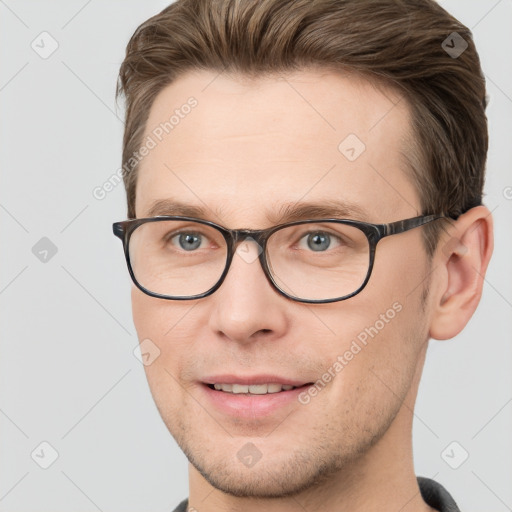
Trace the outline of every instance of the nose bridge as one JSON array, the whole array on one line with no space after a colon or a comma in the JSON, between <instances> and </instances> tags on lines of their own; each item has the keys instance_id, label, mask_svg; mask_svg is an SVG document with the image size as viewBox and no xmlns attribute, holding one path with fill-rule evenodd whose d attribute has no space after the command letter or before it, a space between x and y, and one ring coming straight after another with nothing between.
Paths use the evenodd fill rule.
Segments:
<instances>
[{"instance_id":1,"label":"nose bridge","mask_svg":"<svg viewBox=\"0 0 512 512\"><path fill-rule=\"evenodd\" d=\"M253 239L261 248L264 245L263 240L265 236L266 230L239 229L241 230L232 230L231 232L233 236L233 250L235 251L238 244L248 238Z\"/></svg>"},{"instance_id":2,"label":"nose bridge","mask_svg":"<svg viewBox=\"0 0 512 512\"><path fill-rule=\"evenodd\" d=\"M223 333L228 339L238 342L247 342L261 339L260 335L273 336L281 336L286 329L287 323L285 309L277 307L277 300L275 287L269 286L268 279L262 259L265 232L261 230L240 229L231 231L232 257L222 285L211 300L212 310L209 319L209 324L216 332ZM271 302L275 307L269 308Z\"/></svg>"},{"instance_id":3,"label":"nose bridge","mask_svg":"<svg viewBox=\"0 0 512 512\"><path fill-rule=\"evenodd\" d=\"M237 252L238 251L242 251L239 246L244 241L256 243L257 245L257 252L256 256L260 261L260 263L265 274L266 275L265 266L261 260L261 257L265 258L264 250L266 243L265 239L267 235L268 230L238 229L240 230L231 230L232 239L231 237L232 247L231 247L233 259ZM249 250L248 246L244 252L247 253Z\"/></svg>"},{"instance_id":4,"label":"nose bridge","mask_svg":"<svg viewBox=\"0 0 512 512\"><path fill-rule=\"evenodd\" d=\"M267 273L263 260L265 257L264 251L266 234L268 230L238 229L240 230L231 230L232 256L229 266L230 270L234 259L235 260L237 256L241 258L247 263L254 263L259 264L266 278L270 283L274 288L274 286ZM247 241L247 246L245 247L239 245ZM256 248L252 245L256 243ZM257 259L259 263L255 263Z\"/></svg>"}]
</instances>

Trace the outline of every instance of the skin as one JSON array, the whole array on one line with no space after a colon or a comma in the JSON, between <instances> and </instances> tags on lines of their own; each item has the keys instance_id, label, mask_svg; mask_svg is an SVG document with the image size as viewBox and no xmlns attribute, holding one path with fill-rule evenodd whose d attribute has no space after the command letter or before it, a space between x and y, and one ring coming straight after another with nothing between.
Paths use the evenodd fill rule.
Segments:
<instances>
[{"instance_id":1,"label":"skin","mask_svg":"<svg viewBox=\"0 0 512 512\"><path fill-rule=\"evenodd\" d=\"M330 510L410 512L432 510L421 498L414 471L411 438L413 410L429 338L447 339L461 332L479 303L485 273L492 250L492 219L487 207L479 206L463 214L442 236L432 262L426 257L420 228L379 241L373 274L364 291L349 300L327 304L305 304L288 300L270 287L257 260L249 263L236 256L225 281L212 296L192 301L168 301L149 297L133 286L132 301L134 322L140 340L149 338L160 348L160 356L145 369L154 400L169 430L189 459L189 506L199 511L277 511ZM146 128L146 136L193 95L199 103L141 162L136 191L136 216L146 217L154 201L169 198L208 208L205 218L230 228L264 229L272 225L266 217L284 203L307 201L321 203L331 199L353 202L366 210L368 222L386 223L421 215L419 196L408 176L401 150L407 144L409 121L408 105L393 90L378 88L361 78L323 70L305 70L284 76L250 79L205 71L189 72L161 91L152 106ZM264 418L241 419L221 414L205 397L201 382L204 375L272 373L313 383L322 376L364 328L373 324L397 301L403 308L306 406L295 402ZM351 132L365 142L366 150L352 163L337 149L341 141ZM247 468L236 455L250 441L261 451L261 460Z\"/></svg>"}]
</instances>

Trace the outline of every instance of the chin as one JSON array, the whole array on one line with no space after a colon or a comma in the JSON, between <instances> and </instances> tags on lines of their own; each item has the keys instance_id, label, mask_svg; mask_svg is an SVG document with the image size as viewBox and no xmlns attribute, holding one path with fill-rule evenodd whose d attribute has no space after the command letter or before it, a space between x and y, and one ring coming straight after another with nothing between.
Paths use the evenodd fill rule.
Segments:
<instances>
[{"instance_id":1,"label":"chin","mask_svg":"<svg viewBox=\"0 0 512 512\"><path fill-rule=\"evenodd\" d=\"M282 451L278 454L270 450L271 457L264 455L251 467L247 467L236 457L227 459L226 454L231 451L229 447L220 451L214 449L198 450L199 444L187 442L183 443L176 439L178 443L192 465L211 486L226 494L236 497L261 499L280 498L297 495L330 480L334 474L347 469L355 455L335 454L333 450L313 447L309 450L292 449L290 452Z\"/></svg>"},{"instance_id":2,"label":"chin","mask_svg":"<svg viewBox=\"0 0 512 512\"><path fill-rule=\"evenodd\" d=\"M215 488L229 495L242 498L279 498L296 495L315 485L322 479L321 475L310 475L311 466L307 471L308 466L303 463L300 471L291 472L291 468L294 464L289 461L285 464L272 464L271 470L265 466L249 468L242 471L230 464L211 465L206 469L195 461L189 459L199 473Z\"/></svg>"}]
</instances>

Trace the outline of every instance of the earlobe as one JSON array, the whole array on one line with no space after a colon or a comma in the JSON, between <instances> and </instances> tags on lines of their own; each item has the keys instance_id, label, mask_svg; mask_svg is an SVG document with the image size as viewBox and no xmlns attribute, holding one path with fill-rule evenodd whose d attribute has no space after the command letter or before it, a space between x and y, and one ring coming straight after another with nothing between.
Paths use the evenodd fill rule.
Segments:
<instances>
[{"instance_id":1,"label":"earlobe","mask_svg":"<svg viewBox=\"0 0 512 512\"><path fill-rule=\"evenodd\" d=\"M432 306L432 312L430 330L430 337L439 340L452 338L461 332L473 314L480 300L486 271L493 249L493 227L492 216L489 210L483 206L478 206L461 215L441 237L434 258L434 266L440 267L436 273L438 284L435 289Z\"/></svg>"}]
</instances>

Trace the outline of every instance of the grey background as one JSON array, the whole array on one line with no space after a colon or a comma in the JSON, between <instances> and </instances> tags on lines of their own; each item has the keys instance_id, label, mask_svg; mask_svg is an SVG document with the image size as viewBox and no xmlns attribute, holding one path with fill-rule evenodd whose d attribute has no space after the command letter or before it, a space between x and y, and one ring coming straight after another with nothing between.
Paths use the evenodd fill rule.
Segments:
<instances>
[{"instance_id":1,"label":"grey background","mask_svg":"<svg viewBox=\"0 0 512 512\"><path fill-rule=\"evenodd\" d=\"M157 413L140 363L133 352L138 343L131 318L130 284L119 242L111 233L111 222L126 218L123 185L116 186L102 201L92 195L120 166L123 111L113 102L116 76L128 40L137 25L166 6L167 1L69 1L39 2L0 0L0 123L1 157L0 218L2 233L0 276L1 351L0 364L0 422L1 432L0 511L169 511L188 494L186 461ZM414 429L414 449L417 474L435 478L446 486L465 512L512 510L512 241L510 225L512 218L512 91L511 50L512 1L449 1L441 4L473 30L488 82L491 141L485 202L494 213L496 244L479 309L463 333L451 341L431 342L416 410ZM46 30L60 46L45 60L30 46L34 40L39 52L51 50L52 39L39 35ZM46 470L40 466L51 462L53 449L59 456Z\"/></svg>"}]
</instances>

